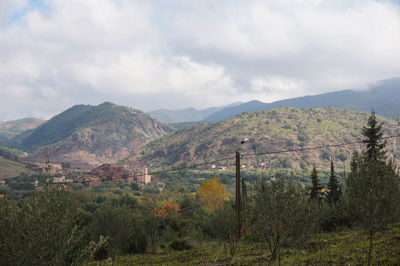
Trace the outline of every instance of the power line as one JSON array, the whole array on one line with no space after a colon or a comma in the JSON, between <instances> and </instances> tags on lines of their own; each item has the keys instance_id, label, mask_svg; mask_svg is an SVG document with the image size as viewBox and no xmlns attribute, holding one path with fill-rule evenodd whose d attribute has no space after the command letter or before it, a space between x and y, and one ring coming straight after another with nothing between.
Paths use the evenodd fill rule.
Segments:
<instances>
[{"instance_id":1,"label":"power line","mask_svg":"<svg viewBox=\"0 0 400 266\"><path fill-rule=\"evenodd\" d=\"M283 153L300 152L308 151L313 150L329 148L335 147L339 147L352 145L365 143L364 140L360 140L362 141L347 142L343 143L326 145L322 146L311 147L307 148L303 148L287 150L276 151L268 152L253 153L241 154L243 156L249 156L264 155L279 154ZM394 136L389 136L380 138L384 140L389 139L396 138L400 137L400 135L396 135Z\"/></svg>"},{"instance_id":2,"label":"power line","mask_svg":"<svg viewBox=\"0 0 400 266\"><path fill-rule=\"evenodd\" d=\"M206 165L212 164L223 161L232 160L236 158L234 157L228 157L224 158L212 161L196 164L190 165L192 166L187 166L183 167L173 168L165 170L153 172L150 172L149 175L153 175L170 172L179 171L187 169L191 169Z\"/></svg>"},{"instance_id":3,"label":"power line","mask_svg":"<svg viewBox=\"0 0 400 266\"><path fill-rule=\"evenodd\" d=\"M304 152L314 150L330 148L348 146L357 144L361 144L365 143L363 139L359 141L331 144L322 146L318 146L306 148L302 148L286 150L274 151L270 152L248 153L241 154L241 156L249 156L264 155L279 154L297 152ZM235 159L235 157L227 157L220 159L216 160L192 165L188 166L173 168L165 170L158 171L147 173L150 175L154 175L184 170L189 169L193 169L198 167L216 163L224 161L231 160ZM383 140L391 139L400 137L400 135L395 135L393 136L389 136L380 138ZM142 175L136 175L141 177Z\"/></svg>"}]
</instances>

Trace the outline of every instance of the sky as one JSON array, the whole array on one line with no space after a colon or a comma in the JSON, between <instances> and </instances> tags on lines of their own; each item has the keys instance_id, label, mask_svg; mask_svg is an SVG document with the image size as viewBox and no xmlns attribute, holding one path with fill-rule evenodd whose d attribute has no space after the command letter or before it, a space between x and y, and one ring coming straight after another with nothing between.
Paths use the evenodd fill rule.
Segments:
<instances>
[{"instance_id":1,"label":"sky","mask_svg":"<svg viewBox=\"0 0 400 266\"><path fill-rule=\"evenodd\" d=\"M362 89L379 80L400 76L400 0L386 0L201 0L0 0L0 122L27 117L49 118L76 104L89 104L96 105L108 101L146 111L162 108L175 109L190 107L201 109L233 103L254 100L269 102L294 97L347 89Z\"/></svg>"}]
</instances>

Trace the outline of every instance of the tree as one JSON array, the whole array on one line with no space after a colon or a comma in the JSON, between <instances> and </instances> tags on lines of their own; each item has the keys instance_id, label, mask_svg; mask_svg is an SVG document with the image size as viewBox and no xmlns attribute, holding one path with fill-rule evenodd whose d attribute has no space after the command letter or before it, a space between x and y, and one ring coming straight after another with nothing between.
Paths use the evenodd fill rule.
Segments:
<instances>
[{"instance_id":1,"label":"tree","mask_svg":"<svg viewBox=\"0 0 400 266\"><path fill-rule=\"evenodd\" d=\"M101 236L108 238L107 255L110 256L114 256L122 254L142 253L146 250L147 244L147 239L145 235L144 229L139 223L139 219L142 217L135 216L133 210L127 207L127 205L118 206L117 202L113 202L112 200L108 200L93 214L93 219L90 225L90 231L92 240L99 240Z\"/></svg>"},{"instance_id":2,"label":"tree","mask_svg":"<svg viewBox=\"0 0 400 266\"><path fill-rule=\"evenodd\" d=\"M84 225L84 219L77 201L72 197L71 193L60 189L52 189L31 198L24 202L21 209L11 204L1 209L0 214L0 243L1 265L67 265L76 264L82 261L86 255L88 242L86 229Z\"/></svg>"},{"instance_id":3,"label":"tree","mask_svg":"<svg viewBox=\"0 0 400 266\"><path fill-rule=\"evenodd\" d=\"M341 191L338 180L337 181L337 176L335 172L333 160L331 160L331 165L330 178L328 183L328 187L327 198L328 203L332 204L336 204L339 200L340 199Z\"/></svg>"},{"instance_id":4,"label":"tree","mask_svg":"<svg viewBox=\"0 0 400 266\"><path fill-rule=\"evenodd\" d=\"M229 250L230 260L232 260L235 254L237 247L238 243L236 240L236 219L234 205L232 201L225 201L221 207L216 210L212 214L210 218L211 229L213 234L221 241L221 249L216 258L216 262L223 249L226 256L226 251Z\"/></svg>"},{"instance_id":5,"label":"tree","mask_svg":"<svg viewBox=\"0 0 400 266\"><path fill-rule=\"evenodd\" d=\"M304 189L299 184L279 178L272 182L268 182L263 178L254 184L254 194L252 198L253 209L254 211L251 228L262 242L266 243L271 255L270 264L276 259L280 260L280 248L282 245L291 246L306 244L309 234L313 231L317 219L313 219L317 216L313 213L318 209L313 207L313 202L308 202Z\"/></svg>"},{"instance_id":6,"label":"tree","mask_svg":"<svg viewBox=\"0 0 400 266\"><path fill-rule=\"evenodd\" d=\"M362 128L362 133L366 138L362 141L367 145L367 149L364 155L369 161L374 162L384 162L386 158L386 152L384 149L386 145L386 141L382 141L383 132L381 132L382 128L382 123L378 123L376 119L375 113L376 112L372 111L368 121L367 125Z\"/></svg>"},{"instance_id":7,"label":"tree","mask_svg":"<svg viewBox=\"0 0 400 266\"><path fill-rule=\"evenodd\" d=\"M171 202L165 201L164 200L163 208L161 209L155 208L153 209L153 213L161 216L168 216L176 214L179 212L179 205Z\"/></svg>"},{"instance_id":8,"label":"tree","mask_svg":"<svg viewBox=\"0 0 400 266\"><path fill-rule=\"evenodd\" d=\"M160 233L161 231L161 226L163 219L162 217L152 212L148 212L143 218L142 222L146 233L150 239L151 244L150 248L152 252L156 251Z\"/></svg>"},{"instance_id":9,"label":"tree","mask_svg":"<svg viewBox=\"0 0 400 266\"><path fill-rule=\"evenodd\" d=\"M323 186L319 183L318 173L315 166L313 166L313 169L311 173L311 177L312 185L310 193L310 199L313 200L321 200L322 198L322 190Z\"/></svg>"},{"instance_id":10,"label":"tree","mask_svg":"<svg viewBox=\"0 0 400 266\"><path fill-rule=\"evenodd\" d=\"M199 189L199 193L200 201L205 204L206 209L207 209L212 212L222 207L225 201L229 199L229 194L227 193L225 188L221 183L219 179L215 177L216 178L208 179L202 183L201 187Z\"/></svg>"},{"instance_id":11,"label":"tree","mask_svg":"<svg viewBox=\"0 0 400 266\"><path fill-rule=\"evenodd\" d=\"M323 206L320 217L321 219L321 228L326 231L330 231L337 227L336 226L345 224L347 222L347 218L345 214L344 208L344 204L340 200L342 192L337 177L334 167L333 161L331 158L331 167L330 176L327 189L326 200L328 205Z\"/></svg>"},{"instance_id":12,"label":"tree","mask_svg":"<svg viewBox=\"0 0 400 266\"><path fill-rule=\"evenodd\" d=\"M399 212L398 206L400 191L399 189L400 181L399 175L392 161L386 162L386 152L384 149L386 144L382 139L382 124L377 123L374 112L372 112L367 125L363 128L362 132L365 138L363 142L367 144L367 150L361 154L354 153L351 165L351 171L346 180L346 193L349 203L350 211L356 219L357 223L368 233L369 239L368 266L371 262L371 256L373 244L373 237L376 232L383 229L390 223L394 221Z\"/></svg>"}]
</instances>

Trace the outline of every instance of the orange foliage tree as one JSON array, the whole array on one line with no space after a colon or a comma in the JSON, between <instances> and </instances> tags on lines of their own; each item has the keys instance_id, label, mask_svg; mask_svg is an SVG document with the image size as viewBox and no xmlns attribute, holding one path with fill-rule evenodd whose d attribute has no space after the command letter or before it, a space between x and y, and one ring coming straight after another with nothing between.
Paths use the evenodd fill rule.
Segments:
<instances>
[{"instance_id":1,"label":"orange foliage tree","mask_svg":"<svg viewBox=\"0 0 400 266\"><path fill-rule=\"evenodd\" d=\"M205 206L209 211L213 212L218 209L222 207L224 202L225 201L229 199L229 194L221 183L219 179L215 177L216 178L208 179L202 183L201 187L199 189L199 196L200 200Z\"/></svg>"},{"instance_id":2,"label":"orange foliage tree","mask_svg":"<svg viewBox=\"0 0 400 266\"><path fill-rule=\"evenodd\" d=\"M153 213L161 216L167 216L175 214L179 212L179 206L176 204L171 202L165 201L162 209L155 208L153 209Z\"/></svg>"}]
</instances>

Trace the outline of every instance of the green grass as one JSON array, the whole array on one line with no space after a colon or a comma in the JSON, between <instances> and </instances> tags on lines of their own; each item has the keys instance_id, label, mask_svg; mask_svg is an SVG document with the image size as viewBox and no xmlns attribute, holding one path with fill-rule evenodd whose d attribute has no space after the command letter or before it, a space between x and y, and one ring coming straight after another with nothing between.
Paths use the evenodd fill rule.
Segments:
<instances>
[{"instance_id":1,"label":"green grass","mask_svg":"<svg viewBox=\"0 0 400 266\"><path fill-rule=\"evenodd\" d=\"M282 249L282 265L365 265L369 244L366 235L360 232L351 231L336 233L329 233L315 236L310 242L307 248L301 249ZM127 256L122 256L115 258L114 265L204 265L208 264L217 265L235 264L238 265L267 265L270 254L266 249L262 250L260 244L242 242L239 247L233 259L222 251L217 261L216 260L217 256L221 249L220 245L214 244L209 244L202 248L184 251L174 251L162 250L155 254L146 254ZM400 265L400 224L397 225L375 235L373 244L372 265ZM90 265L101 265L99 262L91 262ZM101 264L104 265L106 261L102 261ZM272 265L278 265L277 261Z\"/></svg>"},{"instance_id":2,"label":"green grass","mask_svg":"<svg viewBox=\"0 0 400 266\"><path fill-rule=\"evenodd\" d=\"M31 175L35 173L34 172L24 167L24 165L18 162L13 161L2 157L0 157L0 178L10 177L14 177L19 176L23 173L27 175Z\"/></svg>"}]
</instances>

